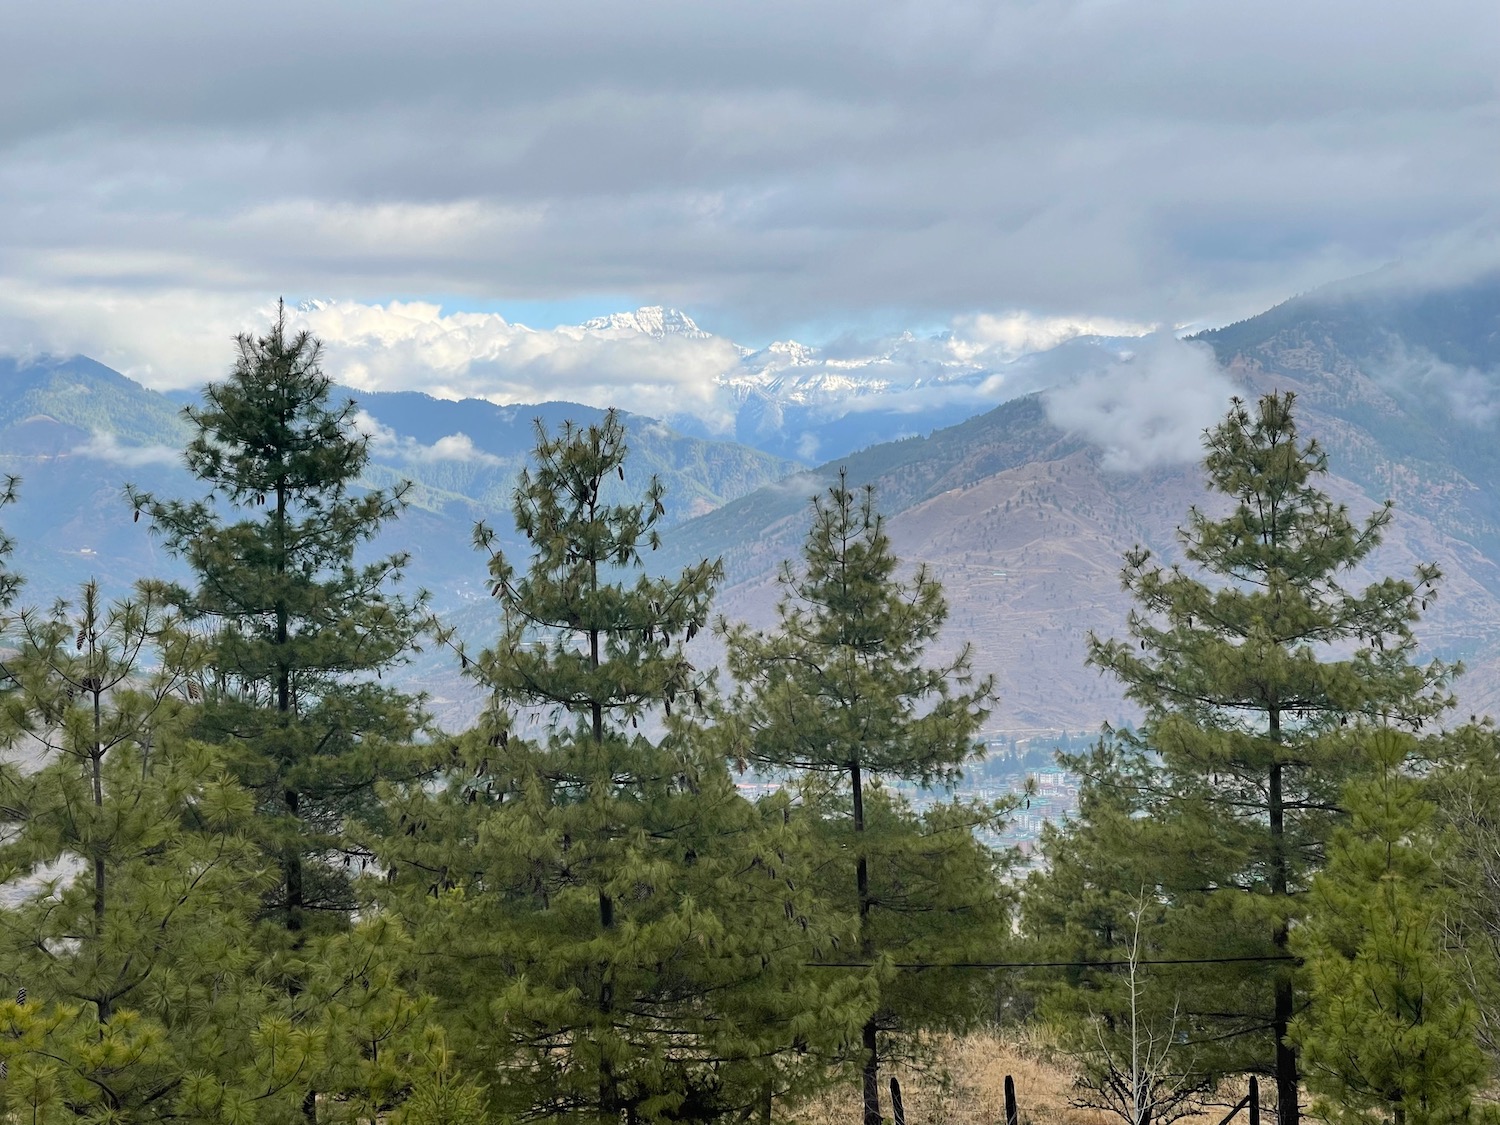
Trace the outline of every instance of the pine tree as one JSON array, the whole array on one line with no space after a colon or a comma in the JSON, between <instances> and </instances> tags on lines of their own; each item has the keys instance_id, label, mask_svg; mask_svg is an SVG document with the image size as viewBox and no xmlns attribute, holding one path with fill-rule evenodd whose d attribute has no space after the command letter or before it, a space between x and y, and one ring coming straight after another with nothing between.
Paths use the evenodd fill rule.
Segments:
<instances>
[{"instance_id":1,"label":"pine tree","mask_svg":"<svg viewBox=\"0 0 1500 1125\"><path fill-rule=\"evenodd\" d=\"M106 607L90 582L75 606L61 603L48 613L26 609L6 620L9 651L0 668L8 687L0 720L8 760L0 770L0 802L9 829L0 853L0 873L12 904L0 912L0 982L13 999L0 1005L0 1058L5 1061L4 1105L37 1120L68 1119L149 1121L176 1118L182 1084L191 1077L226 1076L248 1054L267 996L251 970L248 925L265 879L260 857L244 832L252 804L212 747L185 738L203 649L164 608L163 591L147 584L134 599Z\"/></svg>"},{"instance_id":2,"label":"pine tree","mask_svg":"<svg viewBox=\"0 0 1500 1125\"><path fill-rule=\"evenodd\" d=\"M177 592L177 600L188 619L213 631L212 668L200 733L235 750L237 774L257 796L267 844L280 858L282 881L266 907L297 944L313 913L336 925L353 906L348 879L324 858L339 851L346 818L377 819L376 781L407 775L415 768L406 747L418 726L417 701L375 680L408 657L423 623L422 596L408 600L393 591L407 558L400 553L357 564L355 554L403 507L405 488L389 493L358 488L368 457L368 439L354 430L355 403L330 406L331 381L320 369L321 343L304 332L290 334L282 307L266 336L238 336L236 365L228 378L205 388L203 404L184 411L197 432L186 449L187 466L211 491L194 502L166 501L130 489L127 494L171 553L185 560L196 574L196 588Z\"/></svg>"},{"instance_id":3,"label":"pine tree","mask_svg":"<svg viewBox=\"0 0 1500 1125\"><path fill-rule=\"evenodd\" d=\"M728 644L727 664L739 687L722 720L732 758L793 778L824 840L825 856L851 855L848 865L825 860L819 890L824 908L854 915L861 958L876 967L869 984L879 989L879 1001L862 1022L858 1048L865 1125L880 1123L879 1066L900 1033L963 1020L970 981L937 970L915 976L893 972L892 961L931 962L989 958L1008 929L1008 903L997 878L1000 857L977 841L974 831L997 828L1008 809L980 803L936 802L922 815L883 783L953 783L977 750L975 738L992 695L991 678L974 679L967 647L945 663L927 662L927 646L938 637L948 611L939 585L921 567L908 582L897 578L899 566L869 488L857 496L841 474L839 483L817 500L801 566L783 565L779 628L771 633L721 625Z\"/></svg>"},{"instance_id":4,"label":"pine tree","mask_svg":"<svg viewBox=\"0 0 1500 1125\"><path fill-rule=\"evenodd\" d=\"M1328 465L1317 442L1299 440L1291 395L1271 394L1252 411L1239 401L1206 439L1208 486L1229 508L1220 518L1194 508L1179 535L1187 564L1164 568L1140 547L1128 553L1122 581L1137 603L1128 620L1129 640L1090 639L1089 663L1118 679L1146 715L1139 730L1114 732L1112 753L1068 759L1084 776L1085 793L1125 793L1135 816L1073 823L1070 837L1107 831L1091 854L1149 857L1148 878L1133 870L1123 888L1107 865L1083 870L1080 877L1133 894L1144 884L1167 908L1166 953L1185 958L1243 958L1239 962L1180 968L1177 983L1195 1036L1213 1044L1209 1062L1219 1074L1248 1070L1275 1074L1280 1125L1297 1124L1299 1071L1296 1047L1286 1033L1299 1001L1288 939L1341 814L1340 794L1360 765L1342 729L1352 720L1417 728L1449 706L1447 666L1414 664L1413 624L1440 577L1434 566L1420 566L1413 582L1387 578L1354 592L1340 578L1370 556L1391 516L1389 503L1358 524L1317 486ZM1092 935L1084 952L1121 941L1117 916ZM1078 987L1098 988L1098 977L1089 973Z\"/></svg>"},{"instance_id":5,"label":"pine tree","mask_svg":"<svg viewBox=\"0 0 1500 1125\"><path fill-rule=\"evenodd\" d=\"M1380 729L1355 738L1372 772L1348 785L1345 803L1351 819L1332 836L1327 865L1312 881L1307 921L1293 934L1292 947L1306 962L1310 1004L1292 1023L1291 1035L1303 1053L1308 1088L1318 1097L1313 1110L1325 1120L1356 1125L1393 1121L1398 1125L1452 1125L1473 1120L1473 1096L1486 1077L1485 1059L1476 1040L1477 1012L1463 989L1457 960L1446 942L1445 919L1453 904L1444 884L1440 842L1434 830L1434 808L1407 766L1418 750L1414 737Z\"/></svg>"},{"instance_id":6,"label":"pine tree","mask_svg":"<svg viewBox=\"0 0 1500 1125\"><path fill-rule=\"evenodd\" d=\"M11 570L8 565L9 558L13 550L13 541L0 531L0 610L6 610L13 604L15 597L23 582L22 577ZM0 510L11 504L17 499L19 478L12 475L0 476Z\"/></svg>"},{"instance_id":7,"label":"pine tree","mask_svg":"<svg viewBox=\"0 0 1500 1125\"><path fill-rule=\"evenodd\" d=\"M1117 748L1105 742L1089 753L1088 775L1111 778L1113 785L1084 785L1072 824L1044 826L1040 848L1045 861L1026 879L1021 920L1030 961L1074 963L1064 970L1046 969L1029 974L1025 985L1036 1001L1039 1019L1054 1029L1060 1045L1076 1066L1076 1105L1113 1112L1131 1125L1161 1125L1201 1109L1201 1096L1215 1084L1216 1044L1195 1041L1196 1023L1184 1010L1184 980L1180 967L1153 964L1173 955L1175 917L1156 896L1158 858L1138 836L1145 809L1143 777L1131 775ZM1082 967L1087 962L1109 962L1109 971Z\"/></svg>"},{"instance_id":8,"label":"pine tree","mask_svg":"<svg viewBox=\"0 0 1500 1125\"><path fill-rule=\"evenodd\" d=\"M411 937L397 917L372 910L349 930L311 939L304 962L296 968L303 988L286 1002L290 1026L311 1033L317 1049L305 1081L316 1093L319 1121L361 1123L400 1119L451 1125L479 1125L485 1102L483 1087L456 1070L444 1034L434 1018L431 997L420 990Z\"/></svg>"},{"instance_id":9,"label":"pine tree","mask_svg":"<svg viewBox=\"0 0 1500 1125\"><path fill-rule=\"evenodd\" d=\"M1446 945L1455 952L1467 993L1477 1011L1476 1037L1493 1067L1500 1063L1500 733L1489 718L1440 733L1427 739L1420 754L1435 766L1425 777L1425 794L1434 805L1435 825L1446 844L1440 854L1444 890L1451 908L1446 913Z\"/></svg>"},{"instance_id":10,"label":"pine tree","mask_svg":"<svg viewBox=\"0 0 1500 1125\"><path fill-rule=\"evenodd\" d=\"M499 639L466 666L492 699L477 728L458 749L454 774L441 792L412 787L396 794L398 821L407 827L388 856L397 872L393 906L414 920L427 976L467 1069L495 1075L491 1101L504 1113L606 1121L709 1120L750 1110L804 1078L797 1047L815 1056L831 1012L853 1006L846 987L814 986L801 996L784 985L786 973L816 955L817 927L807 922L806 892L786 877L795 860L781 812L769 817L742 798L695 717L707 685L680 647L703 627L719 566L705 561L667 579L642 575L643 553L657 546L663 491L653 478L639 499L628 492L625 429L612 411L600 424L539 433L534 465L519 478L514 501L516 527L532 551L528 568L518 575L488 528L477 532L502 615Z\"/></svg>"}]
</instances>

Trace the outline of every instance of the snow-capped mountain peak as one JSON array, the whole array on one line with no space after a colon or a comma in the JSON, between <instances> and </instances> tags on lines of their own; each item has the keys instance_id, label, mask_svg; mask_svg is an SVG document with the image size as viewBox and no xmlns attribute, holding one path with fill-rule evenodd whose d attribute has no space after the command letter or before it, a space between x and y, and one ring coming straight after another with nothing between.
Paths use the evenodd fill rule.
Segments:
<instances>
[{"instance_id":1,"label":"snow-capped mountain peak","mask_svg":"<svg viewBox=\"0 0 1500 1125\"><path fill-rule=\"evenodd\" d=\"M671 336L698 339L708 338L710 334L702 330L686 313L673 308L658 306L644 306L632 312L619 312L587 320L581 327L587 332L624 332L641 334L660 339Z\"/></svg>"},{"instance_id":2,"label":"snow-capped mountain peak","mask_svg":"<svg viewBox=\"0 0 1500 1125\"><path fill-rule=\"evenodd\" d=\"M796 341L775 341L764 349L765 366L804 366L813 364L819 361L819 353L816 349Z\"/></svg>"}]
</instances>

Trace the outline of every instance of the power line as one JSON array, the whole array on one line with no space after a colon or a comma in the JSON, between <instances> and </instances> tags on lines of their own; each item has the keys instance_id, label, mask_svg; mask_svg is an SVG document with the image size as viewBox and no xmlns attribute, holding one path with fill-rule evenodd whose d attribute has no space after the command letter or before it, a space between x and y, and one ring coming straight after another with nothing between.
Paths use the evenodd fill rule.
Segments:
<instances>
[{"instance_id":1,"label":"power line","mask_svg":"<svg viewBox=\"0 0 1500 1125\"><path fill-rule=\"evenodd\" d=\"M893 968L918 971L933 969L974 970L1003 970L1057 968L1117 968L1135 966L1291 962L1300 963L1302 959L1291 955L1275 955L1198 958L1154 959L1099 961L1004 962L893 962ZM806 967L821 968L874 968L876 963L868 962L841 961L837 962L808 962Z\"/></svg>"}]
</instances>

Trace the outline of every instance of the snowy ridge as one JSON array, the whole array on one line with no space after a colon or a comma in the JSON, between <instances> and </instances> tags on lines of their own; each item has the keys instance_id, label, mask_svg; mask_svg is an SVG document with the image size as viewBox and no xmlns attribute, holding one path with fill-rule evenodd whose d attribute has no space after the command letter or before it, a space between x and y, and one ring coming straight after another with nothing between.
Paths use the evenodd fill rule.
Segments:
<instances>
[{"instance_id":1,"label":"snowy ridge","mask_svg":"<svg viewBox=\"0 0 1500 1125\"><path fill-rule=\"evenodd\" d=\"M806 461L837 456L872 443L947 426L1016 397L1110 365L1148 326L1015 313L954 316L945 331L923 335L907 332L835 339L821 347L786 338L753 350L702 328L683 310L655 304L543 330L531 328L491 312L444 312L439 305L420 301L370 305L348 301L310 300L297 306L296 322L327 342L331 374L350 387L366 390L418 389L444 399L479 398L499 405L559 399L598 406L619 405L703 437L732 437L772 453Z\"/></svg>"},{"instance_id":2,"label":"snowy ridge","mask_svg":"<svg viewBox=\"0 0 1500 1125\"><path fill-rule=\"evenodd\" d=\"M595 333L636 333L659 339L678 337L693 339L708 339L711 334L702 330L687 314L677 309L660 306L644 306L632 312L618 312L588 320L581 326L583 330Z\"/></svg>"}]
</instances>

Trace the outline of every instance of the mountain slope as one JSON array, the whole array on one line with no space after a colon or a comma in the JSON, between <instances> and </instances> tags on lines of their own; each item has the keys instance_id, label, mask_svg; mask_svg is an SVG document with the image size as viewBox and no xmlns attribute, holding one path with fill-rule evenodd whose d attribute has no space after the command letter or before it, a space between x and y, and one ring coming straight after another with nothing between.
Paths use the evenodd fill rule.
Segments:
<instances>
[{"instance_id":1,"label":"mountain slope","mask_svg":"<svg viewBox=\"0 0 1500 1125\"><path fill-rule=\"evenodd\" d=\"M777 595L773 577L778 560L795 556L808 522L807 500L845 468L852 484L873 484L897 549L909 563L924 563L946 585L952 607L948 643L972 642L978 668L998 674L1001 698L993 723L997 730L1087 729L1130 712L1115 687L1084 667L1086 635L1119 633L1129 606L1117 582L1121 556L1137 542L1175 559L1175 530L1191 505L1208 502L1190 449L1178 465L1137 472L1108 471L1097 449L1051 425L1042 399L1032 395L925 438L877 446L747 496L677 530L673 561L721 553L731 572L720 605L729 616L766 623ZM1446 573L1441 596L1419 629L1427 651L1470 665L1459 691L1466 710L1491 711L1500 702L1500 513L1496 510L1500 444L1492 418L1456 409L1456 393L1484 396L1497 384L1493 325L1500 316L1500 285L1482 282L1443 293L1372 291L1313 295L1201 339L1210 344L1247 398L1273 389L1297 391L1303 430L1326 444L1332 462L1328 490L1360 516L1392 496L1398 505L1384 545L1354 582L1409 572L1419 560L1436 560ZM1425 355L1418 379L1394 362Z\"/></svg>"},{"instance_id":2,"label":"mountain slope","mask_svg":"<svg viewBox=\"0 0 1500 1125\"><path fill-rule=\"evenodd\" d=\"M140 575L174 573L122 500L126 480L165 496L195 497L203 491L182 466L181 450L191 430L180 412L188 397L160 395L85 357L28 361L0 358L0 471L22 477L21 500L0 518L17 545L17 566L30 576L28 598L44 601L71 592L78 582L96 573L116 593ZM458 590L482 584L483 565L466 547L474 520L490 520L505 537L511 530L508 507L512 483L534 445L537 421L555 430L568 420L584 425L603 416L599 409L564 403L501 407L479 400L452 402L417 394L363 394L335 390L356 397L373 452L365 483L378 487L413 480L413 508L382 535L379 548L414 553L413 580L430 586L441 602L459 600ZM654 472L668 487L668 524L702 512L787 474L798 466L758 450L680 434L651 419L627 415L636 485Z\"/></svg>"},{"instance_id":3,"label":"mountain slope","mask_svg":"<svg viewBox=\"0 0 1500 1125\"><path fill-rule=\"evenodd\" d=\"M1297 298L1248 321L1199 336L1229 369L1251 384L1295 390L1320 420L1321 434L1340 469L1375 495L1385 495L1492 558L1500 558L1500 446L1496 440L1500 409L1500 276L1440 289L1416 289L1378 276Z\"/></svg>"}]
</instances>

